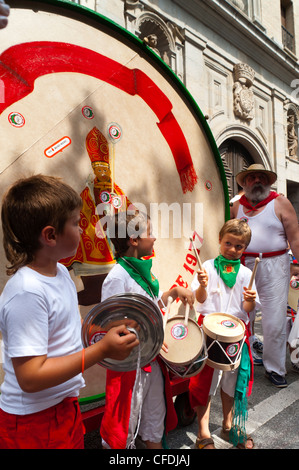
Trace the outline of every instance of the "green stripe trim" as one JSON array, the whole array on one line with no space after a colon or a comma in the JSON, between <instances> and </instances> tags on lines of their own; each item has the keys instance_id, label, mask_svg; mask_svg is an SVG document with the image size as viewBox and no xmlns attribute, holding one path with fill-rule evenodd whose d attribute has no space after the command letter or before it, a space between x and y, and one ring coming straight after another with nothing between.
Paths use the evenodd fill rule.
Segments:
<instances>
[{"instance_id":1,"label":"green stripe trim","mask_svg":"<svg viewBox=\"0 0 299 470\"><path fill-rule=\"evenodd\" d=\"M90 397L80 397L79 395L79 400L78 398L79 403L83 405L84 404L88 404L99 401L105 399L105 393L101 393L101 394L89 396Z\"/></svg>"}]
</instances>

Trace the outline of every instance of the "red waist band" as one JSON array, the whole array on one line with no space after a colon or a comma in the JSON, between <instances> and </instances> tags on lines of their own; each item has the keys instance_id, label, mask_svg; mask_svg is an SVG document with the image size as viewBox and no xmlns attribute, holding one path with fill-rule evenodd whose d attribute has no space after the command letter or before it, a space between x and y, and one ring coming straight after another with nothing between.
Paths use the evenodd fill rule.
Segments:
<instances>
[{"instance_id":1,"label":"red waist band","mask_svg":"<svg viewBox=\"0 0 299 470\"><path fill-rule=\"evenodd\" d=\"M243 252L242 256L253 257L266 258L277 256L285 254L288 250L286 249L283 250L270 252L265 253L249 252Z\"/></svg>"}]
</instances>

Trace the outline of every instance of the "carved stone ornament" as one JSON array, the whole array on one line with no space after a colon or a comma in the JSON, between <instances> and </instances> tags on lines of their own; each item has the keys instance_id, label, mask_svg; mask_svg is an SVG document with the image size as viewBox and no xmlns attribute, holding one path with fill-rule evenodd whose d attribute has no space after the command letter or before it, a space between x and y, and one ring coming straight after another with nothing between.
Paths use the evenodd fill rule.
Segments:
<instances>
[{"instance_id":1,"label":"carved stone ornament","mask_svg":"<svg viewBox=\"0 0 299 470\"><path fill-rule=\"evenodd\" d=\"M234 112L236 116L244 120L252 120L254 116L254 96L252 88L255 75L254 71L251 67L244 63L240 63L235 65L234 70L234 84L233 88L234 98Z\"/></svg>"},{"instance_id":2,"label":"carved stone ornament","mask_svg":"<svg viewBox=\"0 0 299 470\"><path fill-rule=\"evenodd\" d=\"M232 3L236 6L242 11L246 10L245 9L245 7L244 0L232 0Z\"/></svg>"},{"instance_id":3,"label":"carved stone ornament","mask_svg":"<svg viewBox=\"0 0 299 470\"><path fill-rule=\"evenodd\" d=\"M289 156L294 159L298 160L297 152L298 148L298 136L296 132L296 119L295 114L290 113L288 116L287 134L288 140L288 146Z\"/></svg>"}]
</instances>

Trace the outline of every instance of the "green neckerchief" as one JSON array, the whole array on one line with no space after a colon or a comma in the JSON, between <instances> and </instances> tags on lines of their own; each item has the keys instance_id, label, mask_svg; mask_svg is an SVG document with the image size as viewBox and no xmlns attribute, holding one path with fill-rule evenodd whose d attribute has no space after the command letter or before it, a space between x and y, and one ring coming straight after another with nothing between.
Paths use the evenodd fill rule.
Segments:
<instances>
[{"instance_id":1,"label":"green neckerchief","mask_svg":"<svg viewBox=\"0 0 299 470\"><path fill-rule=\"evenodd\" d=\"M239 443L246 443L247 438L245 426L248 415L247 390L250 379L251 366L249 353L247 344L245 343L243 347L240 364L238 370L237 382L236 385L234 398L233 417L233 421L229 436L229 440L235 447Z\"/></svg>"},{"instance_id":2,"label":"green neckerchief","mask_svg":"<svg viewBox=\"0 0 299 470\"><path fill-rule=\"evenodd\" d=\"M159 283L157 279L151 272L152 263L152 259L145 259L145 260L132 257L122 256L124 257L117 258L117 263L121 265L138 284L152 297L158 297L159 291Z\"/></svg>"},{"instance_id":3,"label":"green neckerchief","mask_svg":"<svg viewBox=\"0 0 299 470\"><path fill-rule=\"evenodd\" d=\"M214 261L214 265L217 271L221 278L227 286L231 288L234 286L238 272L239 271L241 262L240 259L234 260L229 260L224 257L220 254Z\"/></svg>"}]
</instances>

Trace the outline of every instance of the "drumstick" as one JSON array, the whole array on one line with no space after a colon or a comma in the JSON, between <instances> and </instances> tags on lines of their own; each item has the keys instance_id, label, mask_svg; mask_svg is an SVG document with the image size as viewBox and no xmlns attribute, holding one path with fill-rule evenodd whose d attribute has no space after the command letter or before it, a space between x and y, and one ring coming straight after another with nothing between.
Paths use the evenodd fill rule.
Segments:
<instances>
[{"instance_id":1,"label":"drumstick","mask_svg":"<svg viewBox=\"0 0 299 470\"><path fill-rule=\"evenodd\" d=\"M166 310L164 315L163 322L163 329L165 332L165 329L167 322L169 314L170 308L171 302L172 304L173 298L170 296L169 295L167 302Z\"/></svg>"},{"instance_id":2,"label":"drumstick","mask_svg":"<svg viewBox=\"0 0 299 470\"><path fill-rule=\"evenodd\" d=\"M199 256L194 244L194 242L192 238L193 237L189 237L190 240L196 257L198 265L199 265L199 268L202 272L203 268L203 267Z\"/></svg>"},{"instance_id":3,"label":"drumstick","mask_svg":"<svg viewBox=\"0 0 299 470\"><path fill-rule=\"evenodd\" d=\"M185 326L188 326L188 322L189 314L190 307L189 303L186 304L185 315L185 320L184 322Z\"/></svg>"},{"instance_id":4,"label":"drumstick","mask_svg":"<svg viewBox=\"0 0 299 470\"><path fill-rule=\"evenodd\" d=\"M248 287L248 289L251 289L253 284L253 283L256 273L258 265L258 264L260 261L261 260L257 257L255 260L255 264L253 269L250 281Z\"/></svg>"}]
</instances>

